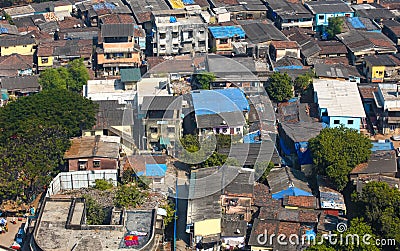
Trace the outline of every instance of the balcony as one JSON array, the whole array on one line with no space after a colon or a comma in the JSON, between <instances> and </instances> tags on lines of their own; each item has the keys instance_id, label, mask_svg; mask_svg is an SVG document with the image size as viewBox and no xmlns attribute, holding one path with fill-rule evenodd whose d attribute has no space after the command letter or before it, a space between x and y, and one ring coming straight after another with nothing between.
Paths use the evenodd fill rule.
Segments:
<instances>
[{"instance_id":1,"label":"balcony","mask_svg":"<svg viewBox=\"0 0 400 251\"><path fill-rule=\"evenodd\" d=\"M103 49L104 53L119 53L128 52L132 52L136 51L134 48L134 44L133 42L129 42L127 43L103 43Z\"/></svg>"}]
</instances>

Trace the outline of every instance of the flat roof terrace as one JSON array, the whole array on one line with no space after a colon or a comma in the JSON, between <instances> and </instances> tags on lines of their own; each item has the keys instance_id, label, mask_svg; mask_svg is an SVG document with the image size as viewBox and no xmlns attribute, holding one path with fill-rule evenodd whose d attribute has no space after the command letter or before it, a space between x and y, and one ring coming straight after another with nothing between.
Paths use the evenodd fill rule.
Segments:
<instances>
[{"instance_id":1,"label":"flat roof terrace","mask_svg":"<svg viewBox=\"0 0 400 251\"><path fill-rule=\"evenodd\" d=\"M126 248L136 250L140 250L147 245L152 245L151 241L154 235L153 226L154 228L154 210L148 211L126 211L125 229L122 225L106 225L92 226L82 225L80 229L67 229L66 226L68 216L72 203L72 199L46 199L42 208L42 212L38 219L34 234L34 240L36 244L41 250L46 251L50 250L55 251L67 250L84 251L120 250L122 248ZM80 202L76 202L73 214L71 219L71 223L79 222L85 206ZM128 247L125 244L124 238L127 234L137 236L139 241L133 245Z\"/></svg>"}]
</instances>

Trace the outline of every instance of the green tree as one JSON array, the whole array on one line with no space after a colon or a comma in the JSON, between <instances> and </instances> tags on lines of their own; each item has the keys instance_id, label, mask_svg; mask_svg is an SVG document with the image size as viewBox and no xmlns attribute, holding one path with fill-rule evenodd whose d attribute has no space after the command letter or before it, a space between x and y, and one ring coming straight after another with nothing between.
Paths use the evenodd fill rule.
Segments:
<instances>
[{"instance_id":1,"label":"green tree","mask_svg":"<svg viewBox=\"0 0 400 251\"><path fill-rule=\"evenodd\" d=\"M319 135L309 141L309 148L312 154L316 173L328 176L335 186L337 190L342 191L348 182L348 176L352 169L358 164L366 162L370 157L372 145L369 139L355 130L341 126L339 127L323 129Z\"/></svg>"},{"instance_id":2,"label":"green tree","mask_svg":"<svg viewBox=\"0 0 400 251\"><path fill-rule=\"evenodd\" d=\"M60 126L65 130L68 137L76 136L80 136L81 130L91 129L95 122L95 115L99 107L90 100L85 98L78 94L67 90L59 89L54 89L41 92L35 95L21 98L14 102L9 103L0 110L0 142L4 142L10 136L23 134L27 127L32 126L32 123L44 126Z\"/></svg>"},{"instance_id":3,"label":"green tree","mask_svg":"<svg viewBox=\"0 0 400 251\"><path fill-rule=\"evenodd\" d=\"M46 127L39 124L32 123L31 127L25 130L25 134L6 139L3 146L0 145L0 184L0 199L15 199L19 197L23 200L29 202L31 198L44 190L44 188L56 173L60 171L59 168L63 163L63 155L70 145L70 142L64 130L58 126Z\"/></svg>"},{"instance_id":4,"label":"green tree","mask_svg":"<svg viewBox=\"0 0 400 251\"><path fill-rule=\"evenodd\" d=\"M87 195L88 196L84 196L86 208L86 224L91 225L101 225L105 223L106 217L106 213L104 209L96 200L91 197Z\"/></svg>"},{"instance_id":5,"label":"green tree","mask_svg":"<svg viewBox=\"0 0 400 251\"><path fill-rule=\"evenodd\" d=\"M310 84L312 84L313 80L313 75L311 72L307 72L307 73L297 76L295 80L294 81L294 86L297 91L302 92L309 88Z\"/></svg>"},{"instance_id":6,"label":"green tree","mask_svg":"<svg viewBox=\"0 0 400 251\"><path fill-rule=\"evenodd\" d=\"M352 200L356 202L359 215L364 217L367 223L368 223L372 226L375 233L380 236L387 239L395 239L396 243L400 243L400 191L396 188L391 188L387 183L381 182L370 182L363 187L362 193L356 193L352 195Z\"/></svg>"},{"instance_id":7,"label":"green tree","mask_svg":"<svg viewBox=\"0 0 400 251\"><path fill-rule=\"evenodd\" d=\"M215 74L210 72L201 72L203 73L199 73L195 75L194 76L194 80L199 84L201 89L210 89L210 85L216 78Z\"/></svg>"},{"instance_id":8,"label":"green tree","mask_svg":"<svg viewBox=\"0 0 400 251\"><path fill-rule=\"evenodd\" d=\"M127 208L131 207L133 208L143 203L145 199L148 195L147 193L142 191L136 186L131 184L127 185L122 185L118 187L114 200L115 205L118 207L123 208L123 207Z\"/></svg>"},{"instance_id":9,"label":"green tree","mask_svg":"<svg viewBox=\"0 0 400 251\"><path fill-rule=\"evenodd\" d=\"M341 17L332 17L328 19L328 26L326 32L327 30L328 38L330 39L334 39L336 35L341 33L342 30L343 20Z\"/></svg>"},{"instance_id":10,"label":"green tree","mask_svg":"<svg viewBox=\"0 0 400 251\"><path fill-rule=\"evenodd\" d=\"M225 161L227 160L227 156L226 155L215 152L213 152L207 159L200 164L200 167L207 167L220 166L224 165Z\"/></svg>"},{"instance_id":11,"label":"green tree","mask_svg":"<svg viewBox=\"0 0 400 251\"><path fill-rule=\"evenodd\" d=\"M83 62L83 59L76 59L68 63L68 67L50 68L46 69L40 74L39 79L39 83L44 90L59 89L67 89L71 91L81 93L83 85L85 85L89 79L89 75L88 71Z\"/></svg>"},{"instance_id":12,"label":"green tree","mask_svg":"<svg viewBox=\"0 0 400 251\"><path fill-rule=\"evenodd\" d=\"M225 162L226 165L231 166L239 166L239 162L236 158L230 157L228 157Z\"/></svg>"},{"instance_id":13,"label":"green tree","mask_svg":"<svg viewBox=\"0 0 400 251\"><path fill-rule=\"evenodd\" d=\"M108 190L112 188L113 188L113 184L111 180L97 179L95 180L95 184L93 188L103 191Z\"/></svg>"},{"instance_id":14,"label":"green tree","mask_svg":"<svg viewBox=\"0 0 400 251\"><path fill-rule=\"evenodd\" d=\"M257 177L259 177L258 182L265 184L267 184L267 177L272 169L274 168L274 162L262 161L260 162L255 163L254 168Z\"/></svg>"},{"instance_id":15,"label":"green tree","mask_svg":"<svg viewBox=\"0 0 400 251\"><path fill-rule=\"evenodd\" d=\"M64 68L54 69L56 68L48 68L41 73L39 77L39 84L42 86L43 90L60 89L67 89L67 79L69 78L69 74L67 70Z\"/></svg>"},{"instance_id":16,"label":"green tree","mask_svg":"<svg viewBox=\"0 0 400 251\"><path fill-rule=\"evenodd\" d=\"M165 202L159 207L166 210L167 214L164 218L164 225L166 226L174 220L175 212L175 203L174 203L170 200L169 200Z\"/></svg>"},{"instance_id":17,"label":"green tree","mask_svg":"<svg viewBox=\"0 0 400 251\"><path fill-rule=\"evenodd\" d=\"M341 233L334 231L334 234L338 235L331 242L337 241L337 243L331 243L325 239L323 243L319 246L318 244L310 246L307 250L316 251L365 251L379 251L380 249L374 245L377 237L373 233L371 226L364 222L362 218L355 218L351 220L349 228L345 231ZM363 236L365 236L368 235L372 238L364 240L369 242L371 243L365 243L363 240ZM357 236L355 235L359 236L358 242L356 237L353 239L349 236ZM340 240L340 233L343 237L343 240L341 244ZM320 241L322 237L318 236L317 237L316 241ZM346 236L348 236L347 243L346 242Z\"/></svg>"},{"instance_id":18,"label":"green tree","mask_svg":"<svg viewBox=\"0 0 400 251\"><path fill-rule=\"evenodd\" d=\"M269 78L268 83L266 90L270 98L275 101L280 102L288 100L293 97L292 82L290 76L286 73L283 74L278 72L274 72Z\"/></svg>"},{"instance_id":19,"label":"green tree","mask_svg":"<svg viewBox=\"0 0 400 251\"><path fill-rule=\"evenodd\" d=\"M87 69L85 65L84 64L83 58L79 59L76 59L70 62L69 63L67 68L69 73L70 79L73 80L69 83L67 83L68 85L68 89L75 92L81 92L82 90L83 85L87 85L86 84L89 79L89 74Z\"/></svg>"}]
</instances>

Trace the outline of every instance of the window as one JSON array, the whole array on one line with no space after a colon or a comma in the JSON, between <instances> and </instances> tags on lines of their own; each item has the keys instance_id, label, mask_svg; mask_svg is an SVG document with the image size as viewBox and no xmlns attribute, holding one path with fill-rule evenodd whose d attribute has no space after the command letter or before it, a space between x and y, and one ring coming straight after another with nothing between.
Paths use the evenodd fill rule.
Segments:
<instances>
[{"instance_id":1,"label":"window","mask_svg":"<svg viewBox=\"0 0 400 251\"><path fill-rule=\"evenodd\" d=\"M166 39L166 33L160 33L160 39Z\"/></svg>"},{"instance_id":2,"label":"window","mask_svg":"<svg viewBox=\"0 0 400 251\"><path fill-rule=\"evenodd\" d=\"M164 45L160 45L160 49L163 50L167 49L166 48L166 46Z\"/></svg>"},{"instance_id":3,"label":"window","mask_svg":"<svg viewBox=\"0 0 400 251\"><path fill-rule=\"evenodd\" d=\"M158 132L158 128L156 127L151 127L150 130L151 133L157 133Z\"/></svg>"},{"instance_id":4,"label":"window","mask_svg":"<svg viewBox=\"0 0 400 251\"><path fill-rule=\"evenodd\" d=\"M172 37L174 38L178 38L179 36L178 32L172 32Z\"/></svg>"},{"instance_id":5,"label":"window","mask_svg":"<svg viewBox=\"0 0 400 251\"><path fill-rule=\"evenodd\" d=\"M94 160L93 163L93 167L95 168L99 168L101 163L101 160Z\"/></svg>"},{"instance_id":6,"label":"window","mask_svg":"<svg viewBox=\"0 0 400 251\"><path fill-rule=\"evenodd\" d=\"M10 47L4 47L4 49L8 49Z\"/></svg>"},{"instance_id":7,"label":"window","mask_svg":"<svg viewBox=\"0 0 400 251\"><path fill-rule=\"evenodd\" d=\"M324 15L319 15L318 18L320 20L324 20Z\"/></svg>"},{"instance_id":8,"label":"window","mask_svg":"<svg viewBox=\"0 0 400 251\"><path fill-rule=\"evenodd\" d=\"M175 132L175 128L173 127L168 127L167 130L168 133L174 133Z\"/></svg>"},{"instance_id":9,"label":"window","mask_svg":"<svg viewBox=\"0 0 400 251\"><path fill-rule=\"evenodd\" d=\"M228 39L220 39L220 44L228 44Z\"/></svg>"},{"instance_id":10,"label":"window","mask_svg":"<svg viewBox=\"0 0 400 251\"><path fill-rule=\"evenodd\" d=\"M189 40L191 38L193 38L193 31L188 31L188 36Z\"/></svg>"},{"instance_id":11,"label":"window","mask_svg":"<svg viewBox=\"0 0 400 251\"><path fill-rule=\"evenodd\" d=\"M78 162L78 170L86 170L86 167L87 161L81 160L79 161Z\"/></svg>"},{"instance_id":12,"label":"window","mask_svg":"<svg viewBox=\"0 0 400 251\"><path fill-rule=\"evenodd\" d=\"M199 41L198 44L199 47L202 47L206 45L206 42L204 41Z\"/></svg>"},{"instance_id":13,"label":"window","mask_svg":"<svg viewBox=\"0 0 400 251\"><path fill-rule=\"evenodd\" d=\"M237 133L240 132L240 128L236 128L236 131Z\"/></svg>"},{"instance_id":14,"label":"window","mask_svg":"<svg viewBox=\"0 0 400 251\"><path fill-rule=\"evenodd\" d=\"M48 58L42 58L41 61L41 63L48 63Z\"/></svg>"},{"instance_id":15,"label":"window","mask_svg":"<svg viewBox=\"0 0 400 251\"><path fill-rule=\"evenodd\" d=\"M334 124L339 124L341 122L338 120L334 120Z\"/></svg>"},{"instance_id":16,"label":"window","mask_svg":"<svg viewBox=\"0 0 400 251\"><path fill-rule=\"evenodd\" d=\"M23 47L27 47L27 45L23 45Z\"/></svg>"},{"instance_id":17,"label":"window","mask_svg":"<svg viewBox=\"0 0 400 251\"><path fill-rule=\"evenodd\" d=\"M354 124L354 121L352 120L348 120L348 124L350 125Z\"/></svg>"},{"instance_id":18,"label":"window","mask_svg":"<svg viewBox=\"0 0 400 251\"><path fill-rule=\"evenodd\" d=\"M345 14L345 17L350 17L350 14Z\"/></svg>"}]
</instances>

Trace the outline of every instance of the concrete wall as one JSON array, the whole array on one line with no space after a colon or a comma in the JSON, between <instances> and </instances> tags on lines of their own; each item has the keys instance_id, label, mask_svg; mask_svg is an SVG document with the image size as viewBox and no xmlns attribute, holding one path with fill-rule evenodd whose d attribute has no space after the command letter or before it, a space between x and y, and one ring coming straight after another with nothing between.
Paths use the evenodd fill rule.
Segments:
<instances>
[{"instance_id":1,"label":"concrete wall","mask_svg":"<svg viewBox=\"0 0 400 251\"><path fill-rule=\"evenodd\" d=\"M85 165L86 168L84 170L91 170L112 169L118 169L118 161L117 159L103 158L95 157L97 158L87 158L86 157L87 161ZM68 162L68 171L82 171L82 169L80 169L80 163L84 164L85 163L78 160L80 159L69 159ZM94 163L96 160L100 160L100 167L94 167Z\"/></svg>"},{"instance_id":2,"label":"concrete wall","mask_svg":"<svg viewBox=\"0 0 400 251\"><path fill-rule=\"evenodd\" d=\"M102 179L109 180L111 179L115 187L117 185L118 171L116 170L100 170L96 171L92 171L70 172L61 172L53 179L49 185L46 193L46 197L49 197L60 192L62 190L70 190L90 187L93 186L96 179Z\"/></svg>"},{"instance_id":3,"label":"concrete wall","mask_svg":"<svg viewBox=\"0 0 400 251\"><path fill-rule=\"evenodd\" d=\"M360 129L361 124L361 120L360 118L348 117L335 117L331 116L330 118L329 116L329 127L332 128L342 125L348 128L356 129L358 132ZM353 121L353 124L352 124L348 122ZM337 122L339 123L334 123Z\"/></svg>"}]
</instances>

